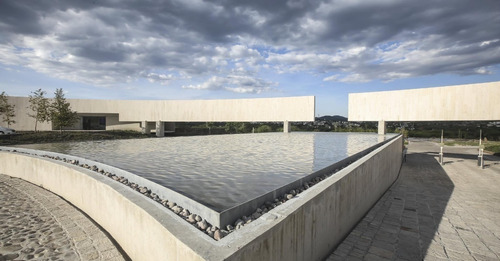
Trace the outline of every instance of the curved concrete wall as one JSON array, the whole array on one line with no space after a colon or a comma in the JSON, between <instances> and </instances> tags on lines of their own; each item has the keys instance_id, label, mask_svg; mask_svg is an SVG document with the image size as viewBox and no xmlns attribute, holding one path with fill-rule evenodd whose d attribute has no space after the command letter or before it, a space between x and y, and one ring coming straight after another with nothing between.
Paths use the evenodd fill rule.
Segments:
<instances>
[{"instance_id":1,"label":"curved concrete wall","mask_svg":"<svg viewBox=\"0 0 500 261\"><path fill-rule=\"evenodd\" d=\"M58 161L16 153L0 152L0 173L21 178L50 190L66 199L86 213L111 234L133 260L320 260L326 257L396 179L402 162L402 138L399 136L292 199L266 213L262 217L225 237L219 241L215 241L162 206L127 187L95 172Z\"/></svg>"},{"instance_id":2,"label":"curved concrete wall","mask_svg":"<svg viewBox=\"0 0 500 261\"><path fill-rule=\"evenodd\" d=\"M113 121L111 129L140 129L139 123L145 121L154 122L158 121L169 122L232 122L236 121L249 122L273 122L296 121L315 121L315 96L309 96L298 97L270 98L248 99L206 100L108 100L86 99L66 99L71 105L71 109L75 111L80 115L106 115L113 118L107 119ZM29 101L29 97L8 97L8 101L15 106L16 122L10 126L18 130L34 130L35 120L27 116ZM52 130L51 123L39 123L38 130Z\"/></svg>"},{"instance_id":3,"label":"curved concrete wall","mask_svg":"<svg viewBox=\"0 0 500 261\"><path fill-rule=\"evenodd\" d=\"M349 94L348 116L349 121L378 121L382 120L387 121L493 121L500 120L500 111L498 108L498 101L500 101L500 82L483 83L440 87L393 91L361 93L353 93Z\"/></svg>"}]
</instances>

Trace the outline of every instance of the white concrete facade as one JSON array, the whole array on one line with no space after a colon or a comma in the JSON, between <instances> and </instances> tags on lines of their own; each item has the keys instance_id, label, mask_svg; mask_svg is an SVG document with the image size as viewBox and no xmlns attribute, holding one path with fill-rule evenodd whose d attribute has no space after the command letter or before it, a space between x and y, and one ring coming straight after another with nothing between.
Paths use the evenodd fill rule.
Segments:
<instances>
[{"instance_id":1,"label":"white concrete facade","mask_svg":"<svg viewBox=\"0 0 500 261\"><path fill-rule=\"evenodd\" d=\"M500 110L498 104L500 100L500 82L482 83L430 88L390 91L361 93L353 93L349 94L348 116L349 121L451 121L493 121L500 120Z\"/></svg>"},{"instance_id":2,"label":"white concrete facade","mask_svg":"<svg viewBox=\"0 0 500 261\"><path fill-rule=\"evenodd\" d=\"M217 100L108 100L86 99L66 99L71 105L71 109L77 112L79 116L97 116L106 117L106 130L118 129L141 130L145 131L159 129L170 129L172 125L149 128L148 123L179 122L273 122L314 121L315 109L315 96L310 96L297 97ZM29 101L28 97L8 97L9 103L15 105L16 121L11 127L17 130L34 130L35 122L33 118L27 116ZM52 130L52 123L43 123L38 125L38 130ZM81 121L74 128L81 128Z\"/></svg>"}]
</instances>

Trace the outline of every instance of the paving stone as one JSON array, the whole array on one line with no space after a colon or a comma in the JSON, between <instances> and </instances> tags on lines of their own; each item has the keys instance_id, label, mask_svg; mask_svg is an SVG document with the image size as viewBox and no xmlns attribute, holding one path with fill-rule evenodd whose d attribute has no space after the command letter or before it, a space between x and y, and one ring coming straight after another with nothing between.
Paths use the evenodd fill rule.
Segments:
<instances>
[{"instance_id":1,"label":"paving stone","mask_svg":"<svg viewBox=\"0 0 500 261\"><path fill-rule=\"evenodd\" d=\"M450 160L444 166L438 163L436 154L439 150L437 143L419 140L410 142L406 161L402 166L399 178L367 214L354 230L359 239L347 255L359 258L365 253L364 260L383 260L387 259L372 252L383 253L392 252L394 260L500 260L500 206L498 202L500 192L494 184L500 184L500 164L492 164L487 168L482 170L477 167L474 157L477 153L477 148L458 147L445 147L445 159L448 152L463 158ZM490 161L500 162L500 157L488 156ZM393 234L397 234L396 241Z\"/></svg>"},{"instance_id":2,"label":"paving stone","mask_svg":"<svg viewBox=\"0 0 500 261\"><path fill-rule=\"evenodd\" d=\"M446 250L447 255L450 260L470 261L475 261L475 260L472 256L467 253L461 252L457 252L450 250Z\"/></svg>"},{"instance_id":3,"label":"paving stone","mask_svg":"<svg viewBox=\"0 0 500 261\"><path fill-rule=\"evenodd\" d=\"M378 256L374 254L370 253L369 253L365 256L364 260L381 261L383 261L392 260L390 259Z\"/></svg>"},{"instance_id":4,"label":"paving stone","mask_svg":"<svg viewBox=\"0 0 500 261\"><path fill-rule=\"evenodd\" d=\"M392 259L394 255L393 251L392 251L382 248L375 246L371 246L368 251L369 253L377 255L377 256L389 259Z\"/></svg>"},{"instance_id":5,"label":"paving stone","mask_svg":"<svg viewBox=\"0 0 500 261\"><path fill-rule=\"evenodd\" d=\"M4 242L11 241L19 242L19 246L12 243L9 252L18 256L16 260L104 260L108 261L115 260L126 260L111 242L111 240L82 213L63 199L48 191L25 181L0 174L0 222L0 260L2 260ZM100 254L97 243L107 246L107 251L112 250L119 254L106 258ZM84 224L86 229L93 233L85 233L84 229L76 224ZM9 214L3 215L5 209Z\"/></svg>"}]
</instances>

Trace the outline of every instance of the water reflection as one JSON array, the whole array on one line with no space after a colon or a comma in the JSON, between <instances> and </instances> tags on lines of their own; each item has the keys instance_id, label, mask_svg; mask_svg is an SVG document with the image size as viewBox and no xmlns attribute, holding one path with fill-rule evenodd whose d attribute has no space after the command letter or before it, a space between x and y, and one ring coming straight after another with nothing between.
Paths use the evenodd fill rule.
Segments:
<instances>
[{"instance_id":1,"label":"water reflection","mask_svg":"<svg viewBox=\"0 0 500 261\"><path fill-rule=\"evenodd\" d=\"M323 168L369 147L379 142L377 134L344 133L302 133L297 132L287 134L279 133L227 135L161 138L133 140L116 140L26 145L22 147L63 153L86 158L124 169L181 193L219 211L235 206Z\"/></svg>"}]
</instances>

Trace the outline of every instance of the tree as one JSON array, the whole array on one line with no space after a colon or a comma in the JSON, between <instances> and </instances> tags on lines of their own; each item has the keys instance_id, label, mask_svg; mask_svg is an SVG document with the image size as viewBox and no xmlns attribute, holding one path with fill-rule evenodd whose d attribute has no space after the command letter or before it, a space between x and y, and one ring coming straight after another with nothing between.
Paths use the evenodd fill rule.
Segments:
<instances>
[{"instance_id":1,"label":"tree","mask_svg":"<svg viewBox=\"0 0 500 261\"><path fill-rule=\"evenodd\" d=\"M4 92L0 93L0 114L1 116L4 112L5 113L8 102L6 93L3 91Z\"/></svg>"},{"instance_id":2,"label":"tree","mask_svg":"<svg viewBox=\"0 0 500 261\"><path fill-rule=\"evenodd\" d=\"M15 123L15 120L12 119L15 117L15 105L12 105L8 103L8 101L7 96L5 92L1 92L3 93L0 93L0 115L3 115L3 121L6 122L8 127L10 127L10 124Z\"/></svg>"},{"instance_id":3,"label":"tree","mask_svg":"<svg viewBox=\"0 0 500 261\"><path fill-rule=\"evenodd\" d=\"M268 132L272 132L272 128L270 126L263 124L265 125L262 125L255 129L255 132L258 133Z\"/></svg>"},{"instance_id":4,"label":"tree","mask_svg":"<svg viewBox=\"0 0 500 261\"><path fill-rule=\"evenodd\" d=\"M56 89L55 96L53 101L51 105L51 110L50 117L54 128L59 129L62 134L62 128L73 126L78 120L78 116L76 112L71 110L69 102L67 102L63 92L62 88Z\"/></svg>"},{"instance_id":5,"label":"tree","mask_svg":"<svg viewBox=\"0 0 500 261\"><path fill-rule=\"evenodd\" d=\"M243 133L248 132L248 131L244 122L226 122L224 126L225 131L228 133Z\"/></svg>"},{"instance_id":6,"label":"tree","mask_svg":"<svg viewBox=\"0 0 500 261\"><path fill-rule=\"evenodd\" d=\"M1 116L4 112L5 114L6 109L6 105L8 104L6 93L3 91L4 92L0 93L0 114Z\"/></svg>"},{"instance_id":7,"label":"tree","mask_svg":"<svg viewBox=\"0 0 500 261\"><path fill-rule=\"evenodd\" d=\"M6 122L8 127L12 124L17 122L13 119L15 116L15 109L14 111L15 105L7 104L6 106L6 110L4 113L3 117L3 121Z\"/></svg>"},{"instance_id":8,"label":"tree","mask_svg":"<svg viewBox=\"0 0 500 261\"><path fill-rule=\"evenodd\" d=\"M50 106L49 99L45 97L46 92L41 90L42 89L39 89L34 92L32 92L32 95L29 95L29 101L30 105L27 107L34 113L28 113L28 116L34 118L35 120L35 133L37 130L37 126L38 122L42 123L48 121L46 122L50 121Z\"/></svg>"},{"instance_id":9,"label":"tree","mask_svg":"<svg viewBox=\"0 0 500 261\"><path fill-rule=\"evenodd\" d=\"M213 122L206 122L206 127L207 127L209 131L209 135L211 135L211 131L212 129L215 125L215 123Z\"/></svg>"}]
</instances>

